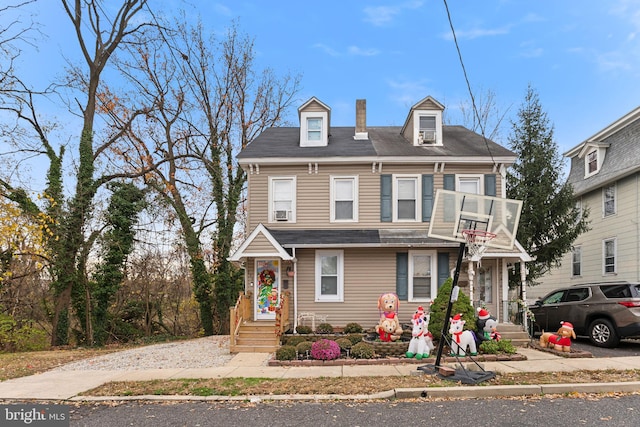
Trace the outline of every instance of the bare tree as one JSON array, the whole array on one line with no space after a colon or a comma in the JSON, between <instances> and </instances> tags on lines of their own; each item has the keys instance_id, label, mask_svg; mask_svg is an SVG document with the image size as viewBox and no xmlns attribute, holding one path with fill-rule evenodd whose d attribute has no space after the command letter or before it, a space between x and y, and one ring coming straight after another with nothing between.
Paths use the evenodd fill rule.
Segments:
<instances>
[{"instance_id":1,"label":"bare tree","mask_svg":"<svg viewBox=\"0 0 640 427\"><path fill-rule=\"evenodd\" d=\"M140 51L137 64L125 63L122 70L137 87L137 92L147 105L156 105L144 119L132 127L131 138L137 152L122 152L134 170L155 166L153 173L144 175L147 184L154 188L172 210L180 225L190 262L195 297L200 306L200 317L206 335L229 331L228 307L235 302L241 285L239 273L228 261L246 180L246 176L235 160L236 154L264 129L282 123L284 111L290 106L299 84L298 78L287 75L279 79L271 69L257 70L254 60L253 40L240 32L234 23L221 40L207 35L201 25L187 26L182 19L169 26L173 31L162 30L164 44L138 43ZM212 257L208 264L205 255L205 231L210 229L212 234Z\"/></svg>"},{"instance_id":2,"label":"bare tree","mask_svg":"<svg viewBox=\"0 0 640 427\"><path fill-rule=\"evenodd\" d=\"M489 89L485 91L480 91L475 95L473 99L466 102L461 102L459 107L462 118L462 122L464 126L487 137L488 139L496 141L500 139L502 130L503 122L509 111L510 107L502 108L498 105L497 97L494 91Z\"/></svg>"},{"instance_id":3,"label":"bare tree","mask_svg":"<svg viewBox=\"0 0 640 427\"><path fill-rule=\"evenodd\" d=\"M53 256L50 272L53 282L54 299L52 345L67 344L71 311L75 311L86 330L91 318L87 301L90 297L87 290L86 261L97 234L86 235L96 194L103 184L115 179L129 177L126 172L98 175L96 169L100 156L104 156L107 148L123 137L122 133L107 132L104 138L98 138L94 123L96 115L101 113L105 101L102 74L117 50L125 46L128 39L134 34L142 31L147 24L135 19L146 5L147 0L122 0L114 17L106 15L101 0L61 0L62 6L74 29L84 65L70 68L68 79L76 89L75 108L82 124L78 139L75 178L75 188L72 195L66 199L63 187L63 157L66 145L61 145L58 150L49 138L49 129L41 123L34 101L35 92L22 82L4 97L11 102L3 104L4 109L15 114L18 126L29 129L36 138L39 152L46 154L50 163L48 172L46 193L49 199L45 207L47 214L55 219L55 239L50 239L50 249ZM25 191L19 188L13 188L8 182L0 182L5 196L21 204L25 210L37 210L35 203L28 198ZM129 123L144 111L132 111L126 119Z\"/></svg>"}]
</instances>

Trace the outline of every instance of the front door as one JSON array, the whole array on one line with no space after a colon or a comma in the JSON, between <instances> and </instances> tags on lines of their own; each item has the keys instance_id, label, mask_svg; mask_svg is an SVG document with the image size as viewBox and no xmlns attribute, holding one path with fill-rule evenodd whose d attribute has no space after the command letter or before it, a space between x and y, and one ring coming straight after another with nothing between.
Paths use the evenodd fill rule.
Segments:
<instances>
[{"instance_id":1,"label":"front door","mask_svg":"<svg viewBox=\"0 0 640 427\"><path fill-rule=\"evenodd\" d=\"M476 298L478 301L479 306L486 308L494 317L498 317L497 309L496 286L494 286L494 273L493 262L489 261L485 261L482 266L478 269L477 282L475 290Z\"/></svg>"},{"instance_id":2,"label":"front door","mask_svg":"<svg viewBox=\"0 0 640 427\"><path fill-rule=\"evenodd\" d=\"M281 264L279 259L256 259L255 264L255 282L254 296L255 320L275 320L275 310L279 302L280 280L280 266Z\"/></svg>"}]
</instances>

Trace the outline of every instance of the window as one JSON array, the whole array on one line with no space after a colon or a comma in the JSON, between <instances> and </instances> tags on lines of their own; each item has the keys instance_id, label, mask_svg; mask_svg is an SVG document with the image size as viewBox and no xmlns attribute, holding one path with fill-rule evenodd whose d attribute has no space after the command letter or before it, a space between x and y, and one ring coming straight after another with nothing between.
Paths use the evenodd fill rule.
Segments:
<instances>
[{"instance_id":1,"label":"window","mask_svg":"<svg viewBox=\"0 0 640 427\"><path fill-rule=\"evenodd\" d=\"M566 298L566 302L577 302L582 301L588 298L590 294L589 289L587 288L574 288L567 290Z\"/></svg>"},{"instance_id":2,"label":"window","mask_svg":"<svg viewBox=\"0 0 640 427\"><path fill-rule=\"evenodd\" d=\"M436 140L436 116L419 116L419 134L418 139L420 144L435 144Z\"/></svg>"},{"instance_id":3,"label":"window","mask_svg":"<svg viewBox=\"0 0 640 427\"><path fill-rule=\"evenodd\" d=\"M593 150L587 154L586 160L587 166L587 174L590 175L596 173L598 169L598 155L597 150Z\"/></svg>"},{"instance_id":4,"label":"window","mask_svg":"<svg viewBox=\"0 0 640 427\"><path fill-rule=\"evenodd\" d=\"M492 292L492 270L490 266L486 268L480 268L478 272L478 282L477 287L479 295L478 296L479 300L485 303L493 303Z\"/></svg>"},{"instance_id":5,"label":"window","mask_svg":"<svg viewBox=\"0 0 640 427\"><path fill-rule=\"evenodd\" d=\"M322 118L317 118L307 118L307 141L322 141Z\"/></svg>"},{"instance_id":6,"label":"window","mask_svg":"<svg viewBox=\"0 0 640 427\"><path fill-rule=\"evenodd\" d=\"M331 177L331 222L337 222L341 221L350 222L358 221L358 177Z\"/></svg>"},{"instance_id":7,"label":"window","mask_svg":"<svg viewBox=\"0 0 640 427\"><path fill-rule=\"evenodd\" d=\"M411 251L409 254L409 270L408 274L409 280L409 301L429 301L435 297L436 293L436 278L434 273L437 270L434 264L435 260L435 253L420 251Z\"/></svg>"},{"instance_id":8,"label":"window","mask_svg":"<svg viewBox=\"0 0 640 427\"><path fill-rule=\"evenodd\" d=\"M456 185L457 186L456 191L474 194L482 194L482 177L478 175L456 175L457 180Z\"/></svg>"},{"instance_id":9,"label":"window","mask_svg":"<svg viewBox=\"0 0 640 427\"><path fill-rule=\"evenodd\" d=\"M343 251L316 251L315 264L315 302L343 302L343 285L344 279L343 274Z\"/></svg>"},{"instance_id":10,"label":"window","mask_svg":"<svg viewBox=\"0 0 640 427\"><path fill-rule=\"evenodd\" d=\"M269 214L269 222L295 222L295 204L296 182L295 177L275 177L270 179L269 205L271 208Z\"/></svg>"},{"instance_id":11,"label":"window","mask_svg":"<svg viewBox=\"0 0 640 427\"><path fill-rule=\"evenodd\" d=\"M581 274L581 248L582 247L578 246L573 248L572 255L572 276L580 276Z\"/></svg>"},{"instance_id":12,"label":"window","mask_svg":"<svg viewBox=\"0 0 640 427\"><path fill-rule=\"evenodd\" d=\"M603 274L612 274L616 272L616 239L608 239L603 241Z\"/></svg>"},{"instance_id":13,"label":"window","mask_svg":"<svg viewBox=\"0 0 640 427\"><path fill-rule=\"evenodd\" d=\"M327 146L328 142L328 130L329 116L328 112L316 111L300 112L300 147L314 147Z\"/></svg>"},{"instance_id":14,"label":"window","mask_svg":"<svg viewBox=\"0 0 640 427\"><path fill-rule=\"evenodd\" d=\"M419 181L418 177L395 177L395 189L394 193L395 197L394 210L394 220L403 221L416 221L419 217L419 204L416 196L419 194Z\"/></svg>"},{"instance_id":15,"label":"window","mask_svg":"<svg viewBox=\"0 0 640 427\"><path fill-rule=\"evenodd\" d=\"M616 214L616 188L615 183L604 187L603 190L603 216L605 217Z\"/></svg>"}]
</instances>

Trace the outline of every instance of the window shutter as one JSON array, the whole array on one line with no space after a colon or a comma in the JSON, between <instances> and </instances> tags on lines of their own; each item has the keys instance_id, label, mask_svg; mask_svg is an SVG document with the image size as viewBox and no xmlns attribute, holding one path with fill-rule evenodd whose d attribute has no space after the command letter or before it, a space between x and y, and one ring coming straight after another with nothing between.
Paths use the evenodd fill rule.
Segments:
<instances>
[{"instance_id":1,"label":"window shutter","mask_svg":"<svg viewBox=\"0 0 640 427\"><path fill-rule=\"evenodd\" d=\"M380 187L380 204L381 202L380 208L381 222L392 222L392 175L386 174L381 176Z\"/></svg>"},{"instance_id":2,"label":"window shutter","mask_svg":"<svg viewBox=\"0 0 640 427\"><path fill-rule=\"evenodd\" d=\"M422 222L430 221L433 207L434 191L434 179L433 175L428 174L422 175Z\"/></svg>"},{"instance_id":3,"label":"window shutter","mask_svg":"<svg viewBox=\"0 0 640 427\"><path fill-rule=\"evenodd\" d=\"M444 221L449 222L453 222L455 219L455 213L456 209L455 202L455 198L450 195L445 195L443 202L443 210L444 208L443 217ZM445 190L455 191L455 174L445 174L443 177L443 186Z\"/></svg>"},{"instance_id":4,"label":"window shutter","mask_svg":"<svg viewBox=\"0 0 640 427\"><path fill-rule=\"evenodd\" d=\"M408 253L396 253L396 293L398 296L399 300L408 300Z\"/></svg>"},{"instance_id":5,"label":"window shutter","mask_svg":"<svg viewBox=\"0 0 640 427\"><path fill-rule=\"evenodd\" d=\"M485 195L490 196L496 196L496 175L494 174L486 174L484 177L484 191Z\"/></svg>"},{"instance_id":6,"label":"window shutter","mask_svg":"<svg viewBox=\"0 0 640 427\"><path fill-rule=\"evenodd\" d=\"M447 190L455 191L455 174L445 174L443 177L443 187L446 191Z\"/></svg>"},{"instance_id":7,"label":"window shutter","mask_svg":"<svg viewBox=\"0 0 640 427\"><path fill-rule=\"evenodd\" d=\"M438 270L437 272L438 278L438 288L440 288L444 282L448 279L449 275L449 255L448 251L443 253L437 253L437 266Z\"/></svg>"}]
</instances>

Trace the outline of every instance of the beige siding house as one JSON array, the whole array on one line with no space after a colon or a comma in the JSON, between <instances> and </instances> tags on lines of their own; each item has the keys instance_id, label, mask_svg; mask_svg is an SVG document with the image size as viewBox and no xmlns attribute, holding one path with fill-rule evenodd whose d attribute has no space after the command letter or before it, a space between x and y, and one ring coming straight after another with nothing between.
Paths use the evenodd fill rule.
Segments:
<instances>
[{"instance_id":1,"label":"beige siding house","mask_svg":"<svg viewBox=\"0 0 640 427\"><path fill-rule=\"evenodd\" d=\"M571 252L565 255L559 268L553 270L541 280L542 284L528 289L528 299L532 301L559 287L577 284L618 281L640 282L640 108L637 108L564 154L572 160L568 182L573 186L577 204L589 212L590 230L577 238Z\"/></svg>"},{"instance_id":2,"label":"beige siding house","mask_svg":"<svg viewBox=\"0 0 640 427\"><path fill-rule=\"evenodd\" d=\"M443 105L429 96L411 107L404 126L370 127L366 126L366 104L364 100L356 100L355 127L334 127L330 126L331 108L313 97L299 108L300 127L270 128L257 137L237 157L248 178L247 238L229 259L245 267L245 294L252 297L252 321L274 320L274 308L285 290L290 296L289 317L295 323L311 313L339 328L356 321L366 328L373 327L381 316L376 303L381 294L394 291L400 298L399 319L406 323L419 305L426 306L435 298L439 287L450 275L456 261L459 243L427 237L435 191L439 188L505 197L505 172L515 159L513 152L461 126L447 126L442 123ZM474 267L475 274L462 274L459 283L462 290L473 297L474 304L486 306L500 321L507 321L507 264L529 259L518 244L514 250L490 254Z\"/></svg>"}]
</instances>

